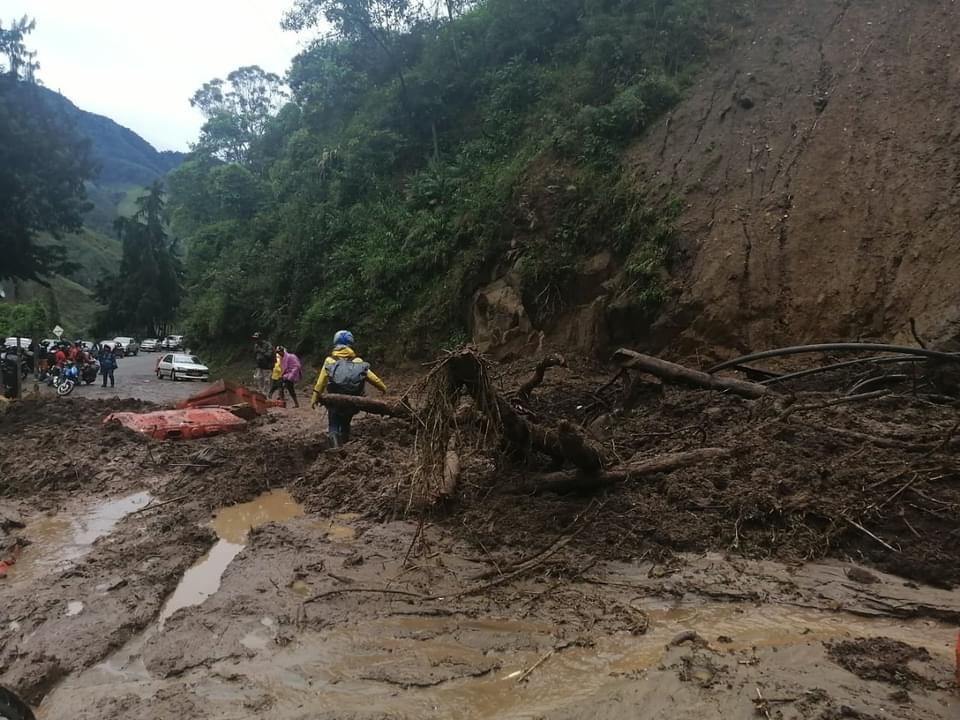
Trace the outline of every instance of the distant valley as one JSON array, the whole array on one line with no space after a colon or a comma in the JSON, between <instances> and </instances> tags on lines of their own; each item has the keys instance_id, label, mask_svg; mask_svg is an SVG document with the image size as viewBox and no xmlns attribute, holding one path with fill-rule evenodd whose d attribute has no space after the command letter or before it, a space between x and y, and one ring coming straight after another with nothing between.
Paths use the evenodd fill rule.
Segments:
<instances>
[{"instance_id":1,"label":"distant valley","mask_svg":"<svg viewBox=\"0 0 960 720\"><path fill-rule=\"evenodd\" d=\"M91 154L100 169L95 180L87 184L88 199L94 207L86 214L83 233L67 237L64 242L70 260L78 267L71 274L52 276L48 288L33 282L18 282L8 289L8 299L19 301L39 300L55 311L68 336L86 335L100 306L93 296L93 289L100 278L117 272L121 256L121 245L113 230L113 223L118 216L130 216L135 210L135 200L149 184L180 164L184 157L183 153L158 150L137 134L106 117L82 110L65 97L49 89L41 88L46 100L59 112L70 118L78 134L91 142Z\"/></svg>"}]
</instances>

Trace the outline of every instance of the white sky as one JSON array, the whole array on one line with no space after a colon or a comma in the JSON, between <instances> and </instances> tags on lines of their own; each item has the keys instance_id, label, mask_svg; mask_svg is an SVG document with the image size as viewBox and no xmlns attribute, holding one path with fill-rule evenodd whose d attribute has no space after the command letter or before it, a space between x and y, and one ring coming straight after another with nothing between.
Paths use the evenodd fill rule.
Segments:
<instances>
[{"instance_id":1,"label":"white sky","mask_svg":"<svg viewBox=\"0 0 960 720\"><path fill-rule=\"evenodd\" d=\"M45 86L62 93L82 109L104 115L135 131L161 150L184 150L197 138L203 119L189 104L189 98L206 80L224 76L239 66L256 64L283 77L292 59L307 38L279 29L280 16L293 4L291 0L65 0L1 0L0 15L4 25L25 14L37 19L37 28L27 39L28 48L38 51L39 79Z\"/></svg>"}]
</instances>

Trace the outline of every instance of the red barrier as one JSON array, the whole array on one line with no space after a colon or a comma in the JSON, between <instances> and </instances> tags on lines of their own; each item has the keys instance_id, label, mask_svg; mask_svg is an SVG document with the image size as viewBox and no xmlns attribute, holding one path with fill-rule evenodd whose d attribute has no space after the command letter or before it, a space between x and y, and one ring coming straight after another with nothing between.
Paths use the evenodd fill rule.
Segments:
<instances>
[{"instance_id":1,"label":"red barrier","mask_svg":"<svg viewBox=\"0 0 960 720\"><path fill-rule=\"evenodd\" d=\"M191 439L238 431L246 427L247 422L222 407L207 407L147 413L142 414L125 412L114 413L104 418L104 424L117 423L131 430L160 440L175 439Z\"/></svg>"},{"instance_id":2,"label":"red barrier","mask_svg":"<svg viewBox=\"0 0 960 720\"><path fill-rule=\"evenodd\" d=\"M247 404L251 406L260 414L265 414L270 407L286 407L285 401L279 400L269 400L263 394L229 381L220 380L176 405L180 409L216 406L230 406L240 404Z\"/></svg>"}]
</instances>

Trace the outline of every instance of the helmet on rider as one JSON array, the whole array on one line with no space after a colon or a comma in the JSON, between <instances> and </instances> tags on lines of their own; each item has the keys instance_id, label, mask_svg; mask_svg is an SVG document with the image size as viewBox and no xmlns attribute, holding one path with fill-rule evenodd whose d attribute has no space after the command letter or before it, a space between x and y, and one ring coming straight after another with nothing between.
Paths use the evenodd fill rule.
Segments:
<instances>
[{"instance_id":1,"label":"helmet on rider","mask_svg":"<svg viewBox=\"0 0 960 720\"><path fill-rule=\"evenodd\" d=\"M335 346L352 346L354 343L354 337L351 331L345 330L341 330L336 333L333 341Z\"/></svg>"}]
</instances>

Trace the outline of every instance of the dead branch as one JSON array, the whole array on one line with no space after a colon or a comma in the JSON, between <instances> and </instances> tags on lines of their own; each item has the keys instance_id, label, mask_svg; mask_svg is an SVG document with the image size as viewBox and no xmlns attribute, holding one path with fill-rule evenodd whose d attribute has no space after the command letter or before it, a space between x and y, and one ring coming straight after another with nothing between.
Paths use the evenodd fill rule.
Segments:
<instances>
[{"instance_id":1,"label":"dead branch","mask_svg":"<svg viewBox=\"0 0 960 720\"><path fill-rule=\"evenodd\" d=\"M923 349L927 349L927 345L920 336L918 332L915 319L911 317L909 320L910 327L913 338L914 338L919 346Z\"/></svg>"},{"instance_id":2,"label":"dead branch","mask_svg":"<svg viewBox=\"0 0 960 720\"><path fill-rule=\"evenodd\" d=\"M881 447L893 449L900 449L913 452L921 452L937 448L929 443L911 443L901 440L877 436L851 430L821 425L810 422L804 422L794 418L790 422L803 425L832 435L868 443Z\"/></svg>"},{"instance_id":3,"label":"dead branch","mask_svg":"<svg viewBox=\"0 0 960 720\"><path fill-rule=\"evenodd\" d=\"M517 398L522 402L528 402L533 391L542 384L546 370L552 367L566 367L566 360L561 354L550 354L543 358L537 365L532 376L525 382L520 387L517 392Z\"/></svg>"},{"instance_id":4,"label":"dead branch","mask_svg":"<svg viewBox=\"0 0 960 720\"><path fill-rule=\"evenodd\" d=\"M399 402L387 400L380 400L363 396L356 396L336 394L324 394L319 397L319 402L326 407L341 410L349 410L399 418L406 418L411 417L410 408Z\"/></svg>"},{"instance_id":5,"label":"dead branch","mask_svg":"<svg viewBox=\"0 0 960 720\"><path fill-rule=\"evenodd\" d=\"M501 426L503 437L512 448L523 453L532 449L546 454L558 462L567 461L591 473L603 465L601 451L586 439L572 425L568 425L563 442L558 432L525 420L510 403L492 389L486 379L486 373L479 357L472 351L462 351L450 357L450 366L455 382L463 387L473 398L477 408L489 416L490 421Z\"/></svg>"},{"instance_id":6,"label":"dead branch","mask_svg":"<svg viewBox=\"0 0 960 720\"><path fill-rule=\"evenodd\" d=\"M768 387L756 383L725 377L718 377L657 358L621 348L614 354L614 360L624 368L640 370L670 382L730 393L753 399L773 394Z\"/></svg>"},{"instance_id":7,"label":"dead branch","mask_svg":"<svg viewBox=\"0 0 960 720\"><path fill-rule=\"evenodd\" d=\"M702 448L696 450L667 454L629 464L598 474L587 474L580 471L566 471L544 474L536 478L536 492L554 492L589 491L647 476L671 471L713 460L725 459L733 456L740 451L735 448Z\"/></svg>"},{"instance_id":8,"label":"dead branch","mask_svg":"<svg viewBox=\"0 0 960 720\"><path fill-rule=\"evenodd\" d=\"M901 551L889 544L860 524L852 520L848 517L843 518L850 524L878 542L886 548L894 552L900 553Z\"/></svg>"},{"instance_id":9,"label":"dead branch","mask_svg":"<svg viewBox=\"0 0 960 720\"><path fill-rule=\"evenodd\" d=\"M785 419L795 412L800 412L827 408L839 405L859 402L884 397L891 394L890 389L884 389L865 393L837 398L821 403L805 405L793 405L787 408L777 419L781 421Z\"/></svg>"}]
</instances>

